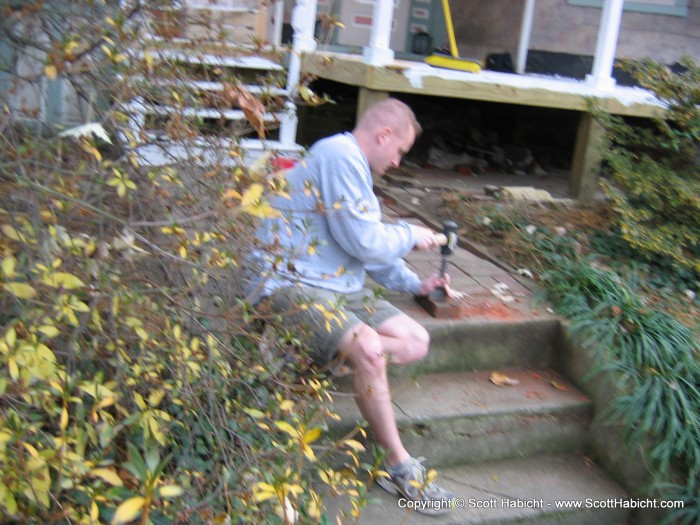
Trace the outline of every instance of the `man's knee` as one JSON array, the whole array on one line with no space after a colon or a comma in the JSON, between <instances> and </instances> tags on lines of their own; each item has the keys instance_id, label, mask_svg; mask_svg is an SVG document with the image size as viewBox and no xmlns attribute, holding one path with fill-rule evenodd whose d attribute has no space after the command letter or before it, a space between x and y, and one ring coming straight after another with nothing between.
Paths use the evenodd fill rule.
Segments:
<instances>
[{"instance_id":1,"label":"man's knee","mask_svg":"<svg viewBox=\"0 0 700 525\"><path fill-rule=\"evenodd\" d=\"M348 337L341 345L341 351L349 360L354 368L370 373L381 372L386 368L386 356L383 355L384 350L379 336L376 331L366 325L362 325L355 330Z\"/></svg>"}]
</instances>

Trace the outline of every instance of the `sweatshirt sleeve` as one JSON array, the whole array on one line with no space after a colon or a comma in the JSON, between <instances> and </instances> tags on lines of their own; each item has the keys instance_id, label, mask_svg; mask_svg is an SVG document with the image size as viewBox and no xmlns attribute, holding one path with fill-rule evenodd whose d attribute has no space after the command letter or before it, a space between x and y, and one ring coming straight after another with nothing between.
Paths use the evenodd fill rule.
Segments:
<instances>
[{"instance_id":1,"label":"sweatshirt sleeve","mask_svg":"<svg viewBox=\"0 0 700 525\"><path fill-rule=\"evenodd\" d=\"M415 238L412 230L407 223L386 224L382 222L379 202L372 189L372 181L365 158L357 155L332 159L321 173L326 174L322 182L321 197L329 228L334 239L345 251L366 264L379 266L393 264L411 250L415 244Z\"/></svg>"},{"instance_id":2,"label":"sweatshirt sleeve","mask_svg":"<svg viewBox=\"0 0 700 525\"><path fill-rule=\"evenodd\" d=\"M368 275L379 284L389 289L400 292L408 292L417 294L422 283L417 274L408 268L403 260L399 259L390 265L369 265L366 267Z\"/></svg>"}]
</instances>

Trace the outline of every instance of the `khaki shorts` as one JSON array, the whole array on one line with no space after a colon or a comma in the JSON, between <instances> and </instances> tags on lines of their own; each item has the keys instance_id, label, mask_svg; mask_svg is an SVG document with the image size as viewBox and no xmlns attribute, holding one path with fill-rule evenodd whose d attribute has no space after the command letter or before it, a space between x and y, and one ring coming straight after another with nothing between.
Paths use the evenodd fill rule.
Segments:
<instances>
[{"instance_id":1,"label":"khaki shorts","mask_svg":"<svg viewBox=\"0 0 700 525\"><path fill-rule=\"evenodd\" d=\"M272 310L282 316L282 325L294 333L311 347L311 356L318 366L325 366L330 363L337 357L339 344L345 333L363 323L375 329L388 319L401 314L400 310L385 300L377 297L373 291L366 288L356 293L345 294L323 289L305 286L280 288L267 299Z\"/></svg>"}]
</instances>

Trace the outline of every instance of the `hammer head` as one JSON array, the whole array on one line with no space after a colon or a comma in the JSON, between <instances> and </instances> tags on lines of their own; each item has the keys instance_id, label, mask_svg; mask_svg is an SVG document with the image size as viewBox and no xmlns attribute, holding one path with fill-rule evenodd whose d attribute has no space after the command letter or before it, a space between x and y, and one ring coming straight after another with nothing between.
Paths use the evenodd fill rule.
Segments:
<instances>
[{"instance_id":1,"label":"hammer head","mask_svg":"<svg viewBox=\"0 0 700 525\"><path fill-rule=\"evenodd\" d=\"M453 221L449 220L445 220L443 223L443 233L447 239L446 243L442 245L441 250L441 254L444 256L448 256L452 254L457 243L457 235L458 225Z\"/></svg>"},{"instance_id":2,"label":"hammer head","mask_svg":"<svg viewBox=\"0 0 700 525\"><path fill-rule=\"evenodd\" d=\"M435 318L456 319L462 316L462 306L449 300L445 287L439 287L434 290L427 296L416 297L417 302L427 310ZM458 225L453 221L447 220L443 222L443 231L440 237L441 251L442 259L441 257L440 275L444 277L447 263L448 256L452 255L457 244L457 235Z\"/></svg>"}]
</instances>

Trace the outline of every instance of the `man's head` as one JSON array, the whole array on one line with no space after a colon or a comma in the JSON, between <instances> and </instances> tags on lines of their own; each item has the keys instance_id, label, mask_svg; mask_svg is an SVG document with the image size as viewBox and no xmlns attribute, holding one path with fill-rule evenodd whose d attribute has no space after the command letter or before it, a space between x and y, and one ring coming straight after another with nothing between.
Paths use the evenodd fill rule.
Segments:
<instances>
[{"instance_id":1,"label":"man's head","mask_svg":"<svg viewBox=\"0 0 700 525\"><path fill-rule=\"evenodd\" d=\"M422 129L413 112L406 104L396 99L389 98L373 104L363 113L353 132L370 165L372 172L377 175L382 175L391 167L398 167L402 157L409 151Z\"/></svg>"}]
</instances>

